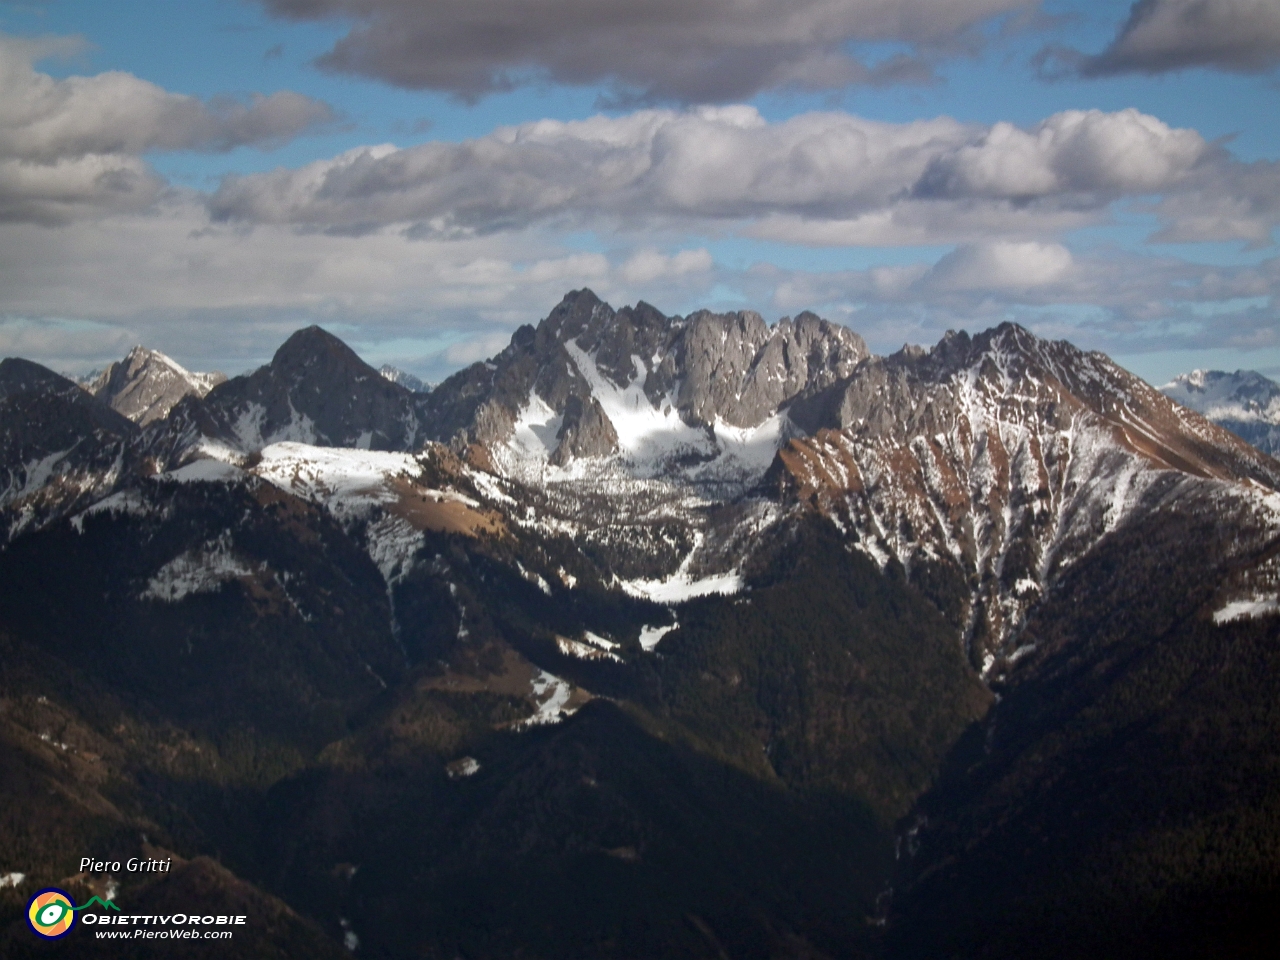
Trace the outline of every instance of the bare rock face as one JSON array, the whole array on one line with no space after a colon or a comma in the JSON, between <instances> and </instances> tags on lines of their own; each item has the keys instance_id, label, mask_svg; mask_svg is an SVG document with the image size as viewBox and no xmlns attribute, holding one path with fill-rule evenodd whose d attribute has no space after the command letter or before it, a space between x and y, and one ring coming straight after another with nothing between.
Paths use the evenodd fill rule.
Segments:
<instances>
[{"instance_id":1,"label":"bare rock face","mask_svg":"<svg viewBox=\"0 0 1280 960\"><path fill-rule=\"evenodd\" d=\"M759 315L749 311L724 315L702 311L691 316L679 344L673 372L679 381L679 406L694 422L711 423L718 419L737 427L756 426L805 389L820 389L850 375L858 363L870 356L864 341L856 333L805 312L795 319L785 318L770 329Z\"/></svg>"},{"instance_id":2,"label":"bare rock face","mask_svg":"<svg viewBox=\"0 0 1280 960\"><path fill-rule=\"evenodd\" d=\"M162 353L137 346L123 360L112 364L95 378L83 385L88 392L102 400L115 410L141 426L165 418L176 404L186 396L204 397L213 387L225 381L226 377L220 372L202 373L190 372Z\"/></svg>"},{"instance_id":3,"label":"bare rock face","mask_svg":"<svg viewBox=\"0 0 1280 960\"><path fill-rule=\"evenodd\" d=\"M645 394L654 405L672 398L686 423L699 426L711 425L718 419L737 427L757 426L805 388L821 388L848 375L870 353L859 335L807 312L771 327L753 310L726 314L699 311L686 318L665 316L645 302L615 311L588 290L568 295L541 326L561 344L570 344L592 357L597 370L620 388L641 377Z\"/></svg>"},{"instance_id":4,"label":"bare rock face","mask_svg":"<svg viewBox=\"0 0 1280 960\"><path fill-rule=\"evenodd\" d=\"M617 448L618 435L598 401L592 398L586 402L576 395L570 395L566 401L562 424L557 437L559 444L549 460L556 465L564 465L573 459L605 456Z\"/></svg>"}]
</instances>

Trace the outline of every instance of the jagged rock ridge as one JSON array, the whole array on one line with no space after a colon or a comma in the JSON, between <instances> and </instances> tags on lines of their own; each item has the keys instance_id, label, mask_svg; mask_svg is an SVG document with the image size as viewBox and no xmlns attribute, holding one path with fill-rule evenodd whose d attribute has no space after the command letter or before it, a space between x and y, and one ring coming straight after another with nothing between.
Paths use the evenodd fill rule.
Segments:
<instances>
[{"instance_id":1,"label":"jagged rock ridge","mask_svg":"<svg viewBox=\"0 0 1280 960\"><path fill-rule=\"evenodd\" d=\"M645 302L616 311L587 290L571 293L537 326L518 329L508 348L488 363L477 364L444 381L430 395L427 407L432 438L448 442L460 439L484 444L510 472L539 477L545 464L562 467L576 460L613 457L635 476L656 476L720 458L759 430L762 445L776 446L786 428L780 416L786 404L804 390L823 387L848 374L869 354L863 340L852 332L807 313L770 327L753 311L718 315L703 310L686 317L667 317Z\"/></svg>"}]
</instances>

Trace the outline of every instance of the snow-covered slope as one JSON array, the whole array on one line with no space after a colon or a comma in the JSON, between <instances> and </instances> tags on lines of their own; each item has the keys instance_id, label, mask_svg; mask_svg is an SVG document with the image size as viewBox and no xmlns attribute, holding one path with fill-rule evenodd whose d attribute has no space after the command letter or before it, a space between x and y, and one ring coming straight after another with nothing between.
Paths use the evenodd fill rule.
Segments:
<instances>
[{"instance_id":1,"label":"snow-covered slope","mask_svg":"<svg viewBox=\"0 0 1280 960\"><path fill-rule=\"evenodd\" d=\"M1261 450L1273 456L1280 456L1280 385L1256 372L1239 370L1232 373L1197 369L1177 377L1159 389L1168 396L1236 434Z\"/></svg>"},{"instance_id":2,"label":"snow-covered slope","mask_svg":"<svg viewBox=\"0 0 1280 960\"><path fill-rule=\"evenodd\" d=\"M248 471L280 488L322 506L347 525L360 520L367 523L365 536L371 556L390 586L407 570L422 541L422 530L465 532L489 528L494 521L480 510L480 503L456 490L433 487L423 479L424 467L430 458L420 459L410 454L315 446L283 441L263 448L260 461Z\"/></svg>"}]
</instances>

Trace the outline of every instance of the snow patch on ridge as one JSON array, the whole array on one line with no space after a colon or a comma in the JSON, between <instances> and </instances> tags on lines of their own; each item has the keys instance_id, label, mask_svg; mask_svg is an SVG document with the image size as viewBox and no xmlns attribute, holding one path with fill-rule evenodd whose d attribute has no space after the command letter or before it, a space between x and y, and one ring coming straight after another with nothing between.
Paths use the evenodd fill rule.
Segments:
<instances>
[{"instance_id":1,"label":"snow patch on ridge","mask_svg":"<svg viewBox=\"0 0 1280 960\"><path fill-rule=\"evenodd\" d=\"M591 631L584 631L584 640L588 643L603 650L608 651L616 649L619 645Z\"/></svg>"},{"instance_id":2,"label":"snow patch on ridge","mask_svg":"<svg viewBox=\"0 0 1280 960\"><path fill-rule=\"evenodd\" d=\"M215 540L209 541L202 547L187 551L162 566L152 578L140 598L174 603L189 595L214 591L224 583L252 573L252 569L233 553L229 536L224 535Z\"/></svg>"},{"instance_id":3,"label":"snow patch on ridge","mask_svg":"<svg viewBox=\"0 0 1280 960\"><path fill-rule=\"evenodd\" d=\"M111 495L92 505L72 518L70 522L77 533L83 533L83 524L86 517L94 514L103 513L121 514L132 516L143 516L150 512L150 507L137 491L125 490Z\"/></svg>"},{"instance_id":4,"label":"snow patch on ridge","mask_svg":"<svg viewBox=\"0 0 1280 960\"><path fill-rule=\"evenodd\" d=\"M193 456L210 459L237 466L241 465L245 460L244 453L219 440L202 436L189 450Z\"/></svg>"},{"instance_id":5,"label":"snow patch on ridge","mask_svg":"<svg viewBox=\"0 0 1280 960\"><path fill-rule=\"evenodd\" d=\"M235 423L231 425L232 432L243 448L248 449L254 449L263 445L263 439L261 429L266 416L266 408L256 403L251 403L240 411Z\"/></svg>"},{"instance_id":6,"label":"snow patch on ridge","mask_svg":"<svg viewBox=\"0 0 1280 960\"><path fill-rule=\"evenodd\" d=\"M279 488L324 506L344 523L376 516L376 510L398 503L402 494L395 486L397 479L413 483L421 474L421 464L412 454L349 448L321 447L291 442L281 442L262 448L262 460L254 469L255 473ZM371 523L367 531L369 552L389 586L409 571L409 562L424 540L424 534L402 517L387 513ZM437 500L453 501L471 508L480 507L478 502L456 491L434 489L429 492Z\"/></svg>"},{"instance_id":7,"label":"snow patch on ridge","mask_svg":"<svg viewBox=\"0 0 1280 960\"><path fill-rule=\"evenodd\" d=\"M41 488L49 482L57 465L72 451L73 447L62 451L53 452L42 458L30 461L24 465L21 471L23 483L19 486L15 480L11 480L9 487L0 495L0 506L3 506Z\"/></svg>"},{"instance_id":8,"label":"snow patch on ridge","mask_svg":"<svg viewBox=\"0 0 1280 960\"><path fill-rule=\"evenodd\" d=\"M617 581L619 587L629 595L665 604L677 604L684 601L713 594L730 595L739 592L745 585L740 573L735 570L699 577L692 573L693 562L703 545L706 536L701 532L695 532L693 546L674 573L663 579L637 579Z\"/></svg>"},{"instance_id":9,"label":"snow patch on ridge","mask_svg":"<svg viewBox=\"0 0 1280 960\"><path fill-rule=\"evenodd\" d=\"M344 520L363 514L372 507L397 501L398 497L388 486L389 481L400 475L416 476L421 472L417 460L410 454L318 446L288 441L268 445L261 450L262 460L253 472L280 488L313 501L325 504Z\"/></svg>"},{"instance_id":10,"label":"snow patch on ridge","mask_svg":"<svg viewBox=\"0 0 1280 960\"><path fill-rule=\"evenodd\" d=\"M218 482L232 482L242 478L246 475L240 468L219 458L201 458L193 461L179 468L160 474L157 479L174 481L179 483Z\"/></svg>"},{"instance_id":11,"label":"snow patch on ridge","mask_svg":"<svg viewBox=\"0 0 1280 960\"><path fill-rule=\"evenodd\" d=\"M518 560L516 564L518 570L525 579L537 586L542 593L548 597L552 596L552 590L545 578L535 572L530 571L521 563Z\"/></svg>"},{"instance_id":12,"label":"snow patch on ridge","mask_svg":"<svg viewBox=\"0 0 1280 960\"><path fill-rule=\"evenodd\" d=\"M663 580L641 580L619 581L621 588L630 595L660 603L677 603L708 595L731 595L743 590L744 582L738 572L733 571L693 580L687 573L679 573Z\"/></svg>"},{"instance_id":13,"label":"snow patch on ridge","mask_svg":"<svg viewBox=\"0 0 1280 960\"><path fill-rule=\"evenodd\" d=\"M563 419L531 388L528 400L522 409L515 425L511 443L518 463L544 467L558 444L558 435Z\"/></svg>"},{"instance_id":14,"label":"snow patch on ridge","mask_svg":"<svg viewBox=\"0 0 1280 960\"><path fill-rule=\"evenodd\" d=\"M1280 598L1257 596L1229 602L1213 614L1213 620L1215 624L1223 624L1240 620L1253 619L1280 614Z\"/></svg>"},{"instance_id":15,"label":"snow patch on ridge","mask_svg":"<svg viewBox=\"0 0 1280 960\"><path fill-rule=\"evenodd\" d=\"M718 419L713 428L716 441L722 452L716 460L697 471L700 475L711 471L718 465L724 466L732 463L748 474L762 474L769 468L786 435L789 422L786 413L775 413L756 427L742 428L731 426Z\"/></svg>"},{"instance_id":16,"label":"snow patch on ridge","mask_svg":"<svg viewBox=\"0 0 1280 960\"><path fill-rule=\"evenodd\" d=\"M586 643L559 636L556 639L557 646L562 654L585 660L601 660L605 659L622 662L621 658L605 649Z\"/></svg>"},{"instance_id":17,"label":"snow patch on ridge","mask_svg":"<svg viewBox=\"0 0 1280 960\"><path fill-rule=\"evenodd\" d=\"M678 622L674 622L670 625L662 626L652 626L646 625L641 628L639 642L643 650L651 653L665 636L679 627Z\"/></svg>"},{"instance_id":18,"label":"snow patch on ridge","mask_svg":"<svg viewBox=\"0 0 1280 960\"><path fill-rule=\"evenodd\" d=\"M572 688L568 681L542 670L532 681L532 693L538 705L535 714L517 724L517 729L524 729L531 726L559 723L563 718L576 711L566 708L572 692Z\"/></svg>"},{"instance_id":19,"label":"snow patch on ridge","mask_svg":"<svg viewBox=\"0 0 1280 960\"><path fill-rule=\"evenodd\" d=\"M737 593L745 586L739 572L733 571L696 578L690 573L693 560L703 543L704 536L697 532L693 548L670 577L658 580L635 579L626 581L619 581L619 585L627 594L661 603L672 604L712 594L727 595Z\"/></svg>"}]
</instances>

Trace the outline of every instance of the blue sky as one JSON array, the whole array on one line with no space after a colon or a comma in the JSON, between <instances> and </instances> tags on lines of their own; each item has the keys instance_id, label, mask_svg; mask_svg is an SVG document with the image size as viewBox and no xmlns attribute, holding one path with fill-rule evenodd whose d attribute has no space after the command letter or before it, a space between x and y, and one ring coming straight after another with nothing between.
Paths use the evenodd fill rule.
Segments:
<instances>
[{"instance_id":1,"label":"blue sky","mask_svg":"<svg viewBox=\"0 0 1280 960\"><path fill-rule=\"evenodd\" d=\"M0 353L25 355L73 373L99 365L142 341L193 367L239 371L263 361L292 328L318 322L348 339L372 361L393 363L433 379L499 348L517 323L538 321L568 289L589 285L616 305L644 298L666 311L755 308L770 320L808 308L858 329L879 352L1008 319L1111 355L1156 383L1195 365L1280 372L1276 226L1280 216L1280 14L1272 0L1148 0L1137 17L1126 4L1056 0L716 0L677 4L612 0L455 3L451 0L123 0L114 4L48 0L0 4L0 156Z\"/></svg>"}]
</instances>

